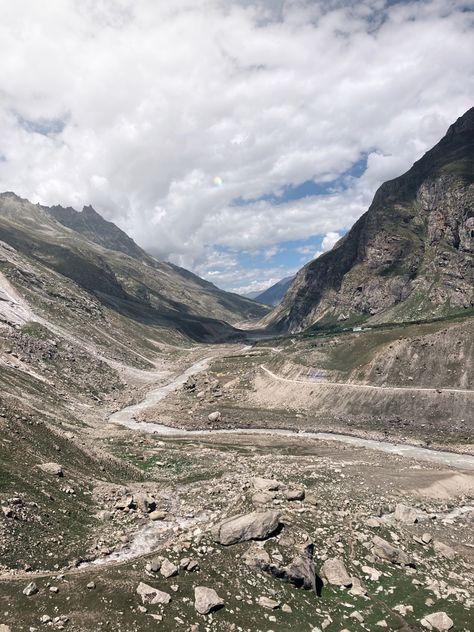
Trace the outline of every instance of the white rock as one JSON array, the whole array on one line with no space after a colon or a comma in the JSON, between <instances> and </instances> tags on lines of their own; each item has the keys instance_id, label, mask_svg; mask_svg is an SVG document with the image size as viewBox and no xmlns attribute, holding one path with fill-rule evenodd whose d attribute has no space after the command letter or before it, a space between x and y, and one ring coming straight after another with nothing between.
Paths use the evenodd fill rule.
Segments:
<instances>
[{"instance_id":1,"label":"white rock","mask_svg":"<svg viewBox=\"0 0 474 632\"><path fill-rule=\"evenodd\" d=\"M453 627L454 623L452 619L444 612L440 611L426 616L422 619L420 623L425 627L431 630L433 629L439 632L444 632L449 630Z\"/></svg>"},{"instance_id":2,"label":"white rock","mask_svg":"<svg viewBox=\"0 0 474 632\"><path fill-rule=\"evenodd\" d=\"M194 605L197 612L203 615L208 614L215 610L224 606L224 600L218 595L214 589L202 586L195 587L195 601Z\"/></svg>"}]
</instances>

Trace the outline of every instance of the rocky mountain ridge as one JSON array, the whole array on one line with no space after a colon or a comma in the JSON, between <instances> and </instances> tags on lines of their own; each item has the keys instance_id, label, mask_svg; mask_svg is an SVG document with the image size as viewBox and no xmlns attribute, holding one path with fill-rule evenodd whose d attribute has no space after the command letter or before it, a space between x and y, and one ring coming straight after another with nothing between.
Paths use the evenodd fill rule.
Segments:
<instances>
[{"instance_id":1,"label":"rocky mountain ridge","mask_svg":"<svg viewBox=\"0 0 474 632\"><path fill-rule=\"evenodd\" d=\"M264 324L279 331L298 332L314 325L325 326L346 322L350 324L360 323L399 322L443 316L474 307L474 108L471 108L450 127L444 138L418 161L403 175L382 185L376 193L369 209L356 223L346 236L337 243L334 248L302 268L281 304L263 320Z\"/></svg>"}]
</instances>

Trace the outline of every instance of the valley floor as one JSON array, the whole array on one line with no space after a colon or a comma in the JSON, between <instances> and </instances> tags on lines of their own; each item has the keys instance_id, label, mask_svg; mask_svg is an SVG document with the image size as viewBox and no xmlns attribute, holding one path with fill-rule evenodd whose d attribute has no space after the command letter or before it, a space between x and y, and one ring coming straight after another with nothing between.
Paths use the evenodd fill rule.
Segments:
<instances>
[{"instance_id":1,"label":"valley floor","mask_svg":"<svg viewBox=\"0 0 474 632\"><path fill-rule=\"evenodd\" d=\"M64 418L59 427L52 424L53 413L43 422L14 411L10 400L3 413L5 451L31 432L53 433L54 441L45 436L35 452L28 446L30 469L49 459L61 465L62 477L50 472L34 484L24 469L11 470L11 482L5 472L2 489L2 568L0 578L1 621L14 632L46 628L86 632L101 629L129 631L165 630L282 631L437 630L439 621L453 621L452 630L472 630L474 563L474 459L472 448L472 417L444 418L443 399L451 401L451 416L473 405L474 391L453 384L403 384L400 373L390 386L364 375L345 377L335 363L334 350L339 351L339 341L318 339L318 363L314 357L314 340L288 339L245 345L193 345L186 349L170 344L151 366L133 366L118 359L109 364L124 386L106 397L70 402L71 419ZM222 543L218 524L239 514L255 521L235 536L235 544ZM198 613L194 590L201 586L215 590L223 604L208 614ZM410 420L402 413L415 409L414 398L432 408ZM264 516L276 524L267 531L254 522ZM321 433L330 430L347 435L338 442ZM366 444L355 437L368 437L379 443ZM433 425L433 400L439 413ZM56 441L57 453L45 452ZM366 406L371 414L356 412ZM313 562L317 577L310 576Z\"/></svg>"}]
</instances>

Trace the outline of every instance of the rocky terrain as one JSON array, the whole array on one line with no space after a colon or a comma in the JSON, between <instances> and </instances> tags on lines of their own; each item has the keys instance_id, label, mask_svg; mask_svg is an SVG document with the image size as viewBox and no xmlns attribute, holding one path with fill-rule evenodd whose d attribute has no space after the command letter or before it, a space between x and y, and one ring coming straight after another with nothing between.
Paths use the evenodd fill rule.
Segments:
<instances>
[{"instance_id":1,"label":"rocky terrain","mask_svg":"<svg viewBox=\"0 0 474 632\"><path fill-rule=\"evenodd\" d=\"M305 266L299 273L282 302L263 322L280 332L298 332L313 326L334 326L348 324L412 321L457 313L474 307L474 190L473 185L474 163L474 107L450 127L445 137L405 174L381 185L369 209L333 248Z\"/></svg>"},{"instance_id":2,"label":"rocky terrain","mask_svg":"<svg viewBox=\"0 0 474 632\"><path fill-rule=\"evenodd\" d=\"M358 234L362 252L375 252L368 237L388 232L387 216L393 216L392 245L411 243L414 224L428 213L433 244L404 251L403 266L421 262L411 282L392 259L390 271L366 276L360 294L374 298L402 281L412 293L415 282L431 308L407 313L389 299L362 327L348 326L354 316L330 318L325 327L273 339L270 331L251 330L253 319L266 313L264 306L221 291L183 270L155 260L94 211L40 207L9 193L0 195L0 632L67 630L72 632L173 630L251 632L350 632L382 630L471 632L474 601L474 341L469 237L470 188L464 155L473 117L468 113L438 146L401 179L383 187L367 216L334 252L344 253ZM440 171L435 182L451 183L447 189L425 189L435 162ZM285 323L311 324L318 307L309 320L293 310ZM340 265L347 259L329 253L318 259ZM365 275L376 259L361 259L358 265ZM433 308L439 297L449 298L449 309ZM431 221L440 208L450 212L435 225ZM297 279L282 308L300 283L310 268ZM425 286L427 268L434 274L432 286ZM449 254L449 264L439 273L440 261ZM449 197L449 204L437 204L438 195ZM337 298L346 315L344 291ZM421 221L418 235L426 239L425 224ZM362 304L350 294L356 313ZM450 159L441 162L439 146ZM246 330L231 324L246 321Z\"/></svg>"}]
</instances>

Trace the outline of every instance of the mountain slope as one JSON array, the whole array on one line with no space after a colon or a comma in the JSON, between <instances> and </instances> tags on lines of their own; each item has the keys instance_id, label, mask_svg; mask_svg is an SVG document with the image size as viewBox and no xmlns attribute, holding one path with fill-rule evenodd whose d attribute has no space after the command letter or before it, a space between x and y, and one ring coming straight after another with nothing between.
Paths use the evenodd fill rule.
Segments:
<instances>
[{"instance_id":1,"label":"mountain slope","mask_svg":"<svg viewBox=\"0 0 474 632\"><path fill-rule=\"evenodd\" d=\"M213 285L174 265L157 261L143 251L115 225L105 221L91 208L77 214L73 209L51 209L32 204L11 193L0 194L0 240L14 248L17 254L27 258L28 264L40 275L39 268L49 270L61 275L63 284L71 280L79 288L89 294L90 298L126 317L142 323L174 329L196 339L210 339L218 331L231 333L233 329L221 321L229 322L262 316L266 311L264 307L244 298L220 290ZM55 218L61 214L61 223Z\"/></svg>"},{"instance_id":2,"label":"mountain slope","mask_svg":"<svg viewBox=\"0 0 474 632\"><path fill-rule=\"evenodd\" d=\"M474 107L452 125L443 139L401 176L385 183L379 188L369 209L334 248L301 269L283 301L263 322L278 331L301 331L313 325L330 325L339 322L397 322L448 315L474 306Z\"/></svg>"},{"instance_id":3,"label":"mountain slope","mask_svg":"<svg viewBox=\"0 0 474 632\"><path fill-rule=\"evenodd\" d=\"M254 299L255 300L265 305L274 306L278 305L281 301L291 285L295 277L293 276L282 279L261 293L256 295Z\"/></svg>"}]
</instances>

